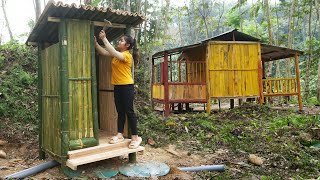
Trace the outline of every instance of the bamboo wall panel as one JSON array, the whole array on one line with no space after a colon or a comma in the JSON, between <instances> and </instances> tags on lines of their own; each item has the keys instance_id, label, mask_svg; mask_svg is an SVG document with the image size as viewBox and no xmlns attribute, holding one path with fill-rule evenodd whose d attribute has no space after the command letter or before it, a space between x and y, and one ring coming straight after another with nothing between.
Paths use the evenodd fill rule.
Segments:
<instances>
[{"instance_id":1,"label":"bamboo wall panel","mask_svg":"<svg viewBox=\"0 0 320 180\"><path fill-rule=\"evenodd\" d=\"M93 123L92 100L91 85L92 81L91 76L91 48L90 25L89 21L82 21L70 20L67 25L68 41L68 65L69 87L69 139L74 140L83 138L94 137L93 130Z\"/></svg>"},{"instance_id":2,"label":"bamboo wall panel","mask_svg":"<svg viewBox=\"0 0 320 180\"><path fill-rule=\"evenodd\" d=\"M153 84L152 89L152 96L153 96L152 98L158 99L162 99L163 101L164 97L164 85L158 84Z\"/></svg>"},{"instance_id":3,"label":"bamboo wall panel","mask_svg":"<svg viewBox=\"0 0 320 180\"><path fill-rule=\"evenodd\" d=\"M245 44L237 43L231 43L213 44L209 44L209 65L210 97L240 97L259 96L258 71L258 61L260 58L260 50L257 43L243 43Z\"/></svg>"},{"instance_id":4,"label":"bamboo wall panel","mask_svg":"<svg viewBox=\"0 0 320 180\"><path fill-rule=\"evenodd\" d=\"M206 85L182 85L178 84L180 85L169 85L169 100L189 100L187 99L194 100L198 100L200 99L205 100L206 98Z\"/></svg>"},{"instance_id":5,"label":"bamboo wall panel","mask_svg":"<svg viewBox=\"0 0 320 180\"><path fill-rule=\"evenodd\" d=\"M60 53L59 44L55 44L47 48L42 51L42 60L43 58L42 67L42 82L43 86L42 95L42 115L43 125L41 131L43 137L42 140L43 148L48 151L56 155L61 155L61 142L60 129L61 129L60 118L61 114L60 113L60 94L59 65L59 61Z\"/></svg>"}]
</instances>

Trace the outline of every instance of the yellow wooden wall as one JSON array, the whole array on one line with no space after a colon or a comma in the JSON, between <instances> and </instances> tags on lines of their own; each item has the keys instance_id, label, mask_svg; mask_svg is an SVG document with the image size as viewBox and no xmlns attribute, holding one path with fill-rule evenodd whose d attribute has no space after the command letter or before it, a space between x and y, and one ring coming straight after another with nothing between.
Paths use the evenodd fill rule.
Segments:
<instances>
[{"instance_id":1,"label":"yellow wooden wall","mask_svg":"<svg viewBox=\"0 0 320 180\"><path fill-rule=\"evenodd\" d=\"M42 127L41 131L42 135L42 143L43 148L52 153L56 155L61 155L61 133L60 135L61 126L60 119L61 121L60 106L61 108L60 101L60 91L59 68L60 50L59 44L55 44L43 50L41 54L42 62L42 82L43 86L42 91Z\"/></svg>"},{"instance_id":2,"label":"yellow wooden wall","mask_svg":"<svg viewBox=\"0 0 320 180\"><path fill-rule=\"evenodd\" d=\"M258 65L258 61L260 61L260 47L258 43L250 42L210 42L208 45L208 70L209 92L209 96L217 98L224 97L242 97L259 96Z\"/></svg>"},{"instance_id":3,"label":"yellow wooden wall","mask_svg":"<svg viewBox=\"0 0 320 180\"><path fill-rule=\"evenodd\" d=\"M164 85L158 84L153 84L152 89L152 98L164 100Z\"/></svg>"},{"instance_id":4,"label":"yellow wooden wall","mask_svg":"<svg viewBox=\"0 0 320 180\"><path fill-rule=\"evenodd\" d=\"M206 85L169 85L169 100L198 100L200 99L205 100L206 98Z\"/></svg>"},{"instance_id":5,"label":"yellow wooden wall","mask_svg":"<svg viewBox=\"0 0 320 180\"><path fill-rule=\"evenodd\" d=\"M90 30L91 26L89 21L81 21L71 20L67 22L68 46L68 65L69 87L69 139L74 140L87 137L94 137L93 130L93 121L91 83L91 47L91 43L92 37L90 37Z\"/></svg>"}]
</instances>

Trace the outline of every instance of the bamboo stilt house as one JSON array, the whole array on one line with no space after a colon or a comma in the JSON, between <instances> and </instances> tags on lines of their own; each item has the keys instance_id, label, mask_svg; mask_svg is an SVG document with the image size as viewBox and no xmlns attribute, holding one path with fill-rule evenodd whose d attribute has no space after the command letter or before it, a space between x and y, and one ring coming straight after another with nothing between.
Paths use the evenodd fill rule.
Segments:
<instances>
[{"instance_id":1,"label":"bamboo stilt house","mask_svg":"<svg viewBox=\"0 0 320 180\"><path fill-rule=\"evenodd\" d=\"M78 6L74 4L69 5L59 2L49 1L42 14L29 36L27 40L28 45L38 45L38 98L40 126L39 138L40 158L44 158L45 153L53 156L55 160L59 161L63 167L67 166L72 169L76 169L80 165L126 154L132 154L129 159L134 160L135 156L134 152L144 150L143 146L133 150L127 148L130 140L126 140L122 143L112 145L107 143L108 136L117 132L117 114L113 100L113 87L111 84L111 58L101 57L95 54L94 38L105 25L104 19L111 22L106 31L106 35L110 41L115 40L126 32L130 32L131 27L135 27L144 21L144 17L140 14L100 7L93 7L89 5L84 5Z\"/></svg>"},{"instance_id":2,"label":"bamboo stilt house","mask_svg":"<svg viewBox=\"0 0 320 180\"><path fill-rule=\"evenodd\" d=\"M211 100L228 98L232 100L236 98L258 98L260 103L263 103L266 96L298 96L299 106L300 110L302 110L299 69L298 64L298 58L303 52L297 50L269 45L264 44L258 39L234 29L196 44L170 49L155 53L152 57L152 77L151 90L152 102L162 104L165 116L168 116L172 110L176 107L181 110L184 103L188 109L189 103L202 103L206 105L206 110L209 114L211 110ZM293 57L295 60L295 76L284 78L265 78L265 64L269 61L273 61Z\"/></svg>"}]
</instances>

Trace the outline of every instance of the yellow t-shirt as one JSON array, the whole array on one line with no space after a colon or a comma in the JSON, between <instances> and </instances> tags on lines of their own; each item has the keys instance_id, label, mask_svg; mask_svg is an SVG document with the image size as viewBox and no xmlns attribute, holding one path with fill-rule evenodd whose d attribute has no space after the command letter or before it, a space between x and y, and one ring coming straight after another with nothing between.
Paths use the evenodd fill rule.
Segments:
<instances>
[{"instance_id":1,"label":"yellow t-shirt","mask_svg":"<svg viewBox=\"0 0 320 180\"><path fill-rule=\"evenodd\" d=\"M122 53L124 57L124 61L119 60L115 57L113 57L112 62L112 77L111 81L113 85L119 85L134 84L131 71L132 63L133 58L130 52L128 50L123 52Z\"/></svg>"}]
</instances>

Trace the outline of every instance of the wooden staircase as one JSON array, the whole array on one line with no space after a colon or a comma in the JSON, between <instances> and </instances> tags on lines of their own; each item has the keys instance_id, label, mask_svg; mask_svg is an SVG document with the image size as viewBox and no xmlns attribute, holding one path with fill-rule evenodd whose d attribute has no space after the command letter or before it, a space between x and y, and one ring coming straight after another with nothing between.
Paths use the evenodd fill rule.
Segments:
<instances>
[{"instance_id":1,"label":"wooden staircase","mask_svg":"<svg viewBox=\"0 0 320 180\"><path fill-rule=\"evenodd\" d=\"M82 149L70 151L68 153L68 159L65 165L74 170L76 170L77 166L94 162L103 160L128 154L137 152L145 150L144 149L144 147L140 146L136 149L132 149L128 148L130 141L130 139L125 139L124 141L116 144L102 143L101 143L97 146Z\"/></svg>"}]
</instances>

